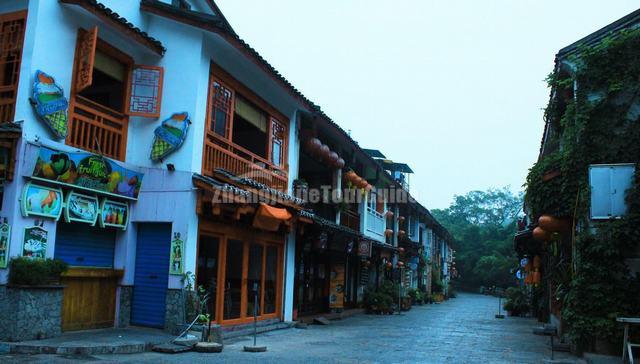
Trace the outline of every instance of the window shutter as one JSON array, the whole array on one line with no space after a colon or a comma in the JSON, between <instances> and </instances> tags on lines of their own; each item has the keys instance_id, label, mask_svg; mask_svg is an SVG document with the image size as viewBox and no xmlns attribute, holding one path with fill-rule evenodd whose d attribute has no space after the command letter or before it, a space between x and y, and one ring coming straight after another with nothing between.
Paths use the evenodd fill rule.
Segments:
<instances>
[{"instance_id":1,"label":"window shutter","mask_svg":"<svg viewBox=\"0 0 640 364\"><path fill-rule=\"evenodd\" d=\"M76 76L75 92L80 92L92 84L92 76L97 40L98 29L95 25L91 30L87 31L81 30L78 39L77 51Z\"/></svg>"},{"instance_id":2,"label":"window shutter","mask_svg":"<svg viewBox=\"0 0 640 364\"><path fill-rule=\"evenodd\" d=\"M129 115L134 116L152 117L156 118L160 116L162 94L163 76L163 68L159 67L143 65L134 65L130 79L131 79L129 90L128 105L127 110Z\"/></svg>"}]
</instances>

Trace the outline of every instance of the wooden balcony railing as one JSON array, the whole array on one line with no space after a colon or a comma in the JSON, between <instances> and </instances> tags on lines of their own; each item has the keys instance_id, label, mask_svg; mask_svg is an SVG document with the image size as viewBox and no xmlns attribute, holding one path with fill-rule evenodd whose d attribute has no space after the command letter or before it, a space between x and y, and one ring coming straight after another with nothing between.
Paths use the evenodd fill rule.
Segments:
<instances>
[{"instance_id":1,"label":"wooden balcony railing","mask_svg":"<svg viewBox=\"0 0 640 364\"><path fill-rule=\"evenodd\" d=\"M286 168L276 167L265 159L241 147L219 137L215 133L207 132L204 148L203 159L203 174L208 175L212 175L214 170L218 168L224 169L238 176L251 178L272 188L285 192L287 191L288 175Z\"/></svg>"},{"instance_id":2,"label":"wooden balcony railing","mask_svg":"<svg viewBox=\"0 0 640 364\"><path fill-rule=\"evenodd\" d=\"M76 95L70 109L69 118L69 133L67 139L67 144L73 146L119 160L125 160L128 119L126 115L94 102L81 96Z\"/></svg>"},{"instance_id":3,"label":"wooden balcony railing","mask_svg":"<svg viewBox=\"0 0 640 364\"><path fill-rule=\"evenodd\" d=\"M345 226L359 232L360 230L360 215L356 212L350 210L346 210L341 212L340 217L340 222L342 226Z\"/></svg>"}]
</instances>

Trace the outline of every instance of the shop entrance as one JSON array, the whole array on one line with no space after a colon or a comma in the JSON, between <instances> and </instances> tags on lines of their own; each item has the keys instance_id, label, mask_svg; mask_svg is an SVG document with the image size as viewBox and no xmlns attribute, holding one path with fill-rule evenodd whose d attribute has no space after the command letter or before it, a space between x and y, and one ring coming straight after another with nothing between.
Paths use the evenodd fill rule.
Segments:
<instances>
[{"instance_id":1,"label":"shop entrance","mask_svg":"<svg viewBox=\"0 0 640 364\"><path fill-rule=\"evenodd\" d=\"M257 314L259 319L279 318L281 308L283 237L248 229L235 229L226 227L212 231L201 231L199 240L197 266L197 285L203 287L209 295L208 307L209 313L215 322L226 324L237 324L250 322L253 318L254 306L254 292L258 296Z\"/></svg>"},{"instance_id":2,"label":"shop entrance","mask_svg":"<svg viewBox=\"0 0 640 364\"><path fill-rule=\"evenodd\" d=\"M328 259L328 254L318 252L316 253L304 253L300 255L297 275L298 287L298 295L299 315L302 316L325 312L329 312L329 275L328 270L329 266Z\"/></svg>"},{"instance_id":3,"label":"shop entrance","mask_svg":"<svg viewBox=\"0 0 640 364\"><path fill-rule=\"evenodd\" d=\"M131 315L131 324L150 327L165 328L166 294L168 286L168 277L170 253L171 229L171 223L140 223L138 226L134 284Z\"/></svg>"},{"instance_id":4,"label":"shop entrance","mask_svg":"<svg viewBox=\"0 0 640 364\"><path fill-rule=\"evenodd\" d=\"M94 227L84 224L59 222L57 226L54 256L68 263L70 267L62 279L62 284L65 285L63 296L62 319L62 330L67 331L110 327L114 325L117 281L122 272L113 269L115 243L116 233L114 229L109 229Z\"/></svg>"}]
</instances>

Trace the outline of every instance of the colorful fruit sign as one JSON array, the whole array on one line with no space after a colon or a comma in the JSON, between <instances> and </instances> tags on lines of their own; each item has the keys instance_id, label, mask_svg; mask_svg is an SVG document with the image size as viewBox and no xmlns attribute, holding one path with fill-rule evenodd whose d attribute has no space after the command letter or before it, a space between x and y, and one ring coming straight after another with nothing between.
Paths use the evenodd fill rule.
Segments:
<instances>
[{"instance_id":1,"label":"colorful fruit sign","mask_svg":"<svg viewBox=\"0 0 640 364\"><path fill-rule=\"evenodd\" d=\"M67 197L65 203L64 215L66 223L71 221L87 223L93 225L96 223L98 216L98 201L97 197L77 193L72 191L67 194Z\"/></svg>"},{"instance_id":2,"label":"colorful fruit sign","mask_svg":"<svg viewBox=\"0 0 640 364\"><path fill-rule=\"evenodd\" d=\"M85 152L64 152L41 146L32 177L36 179L51 181L59 184L112 195L130 199L137 199L144 174L127 168L117 162L105 157Z\"/></svg>"},{"instance_id":3,"label":"colorful fruit sign","mask_svg":"<svg viewBox=\"0 0 640 364\"><path fill-rule=\"evenodd\" d=\"M127 203L125 203L114 201L105 198L102 202L100 210L99 225L102 227L115 227L120 229L125 230L128 224L129 218L129 208Z\"/></svg>"},{"instance_id":4,"label":"colorful fruit sign","mask_svg":"<svg viewBox=\"0 0 640 364\"><path fill-rule=\"evenodd\" d=\"M63 197L62 190L60 189L37 185L29 182L24 187L21 203L22 212L25 217L32 216L40 216L58 219L62 213L63 201Z\"/></svg>"}]
</instances>

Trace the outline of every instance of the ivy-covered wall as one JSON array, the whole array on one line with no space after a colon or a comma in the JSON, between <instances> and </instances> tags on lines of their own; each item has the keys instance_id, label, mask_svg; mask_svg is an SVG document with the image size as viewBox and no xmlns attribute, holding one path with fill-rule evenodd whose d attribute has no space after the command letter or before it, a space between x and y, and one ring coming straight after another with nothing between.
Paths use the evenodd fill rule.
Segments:
<instances>
[{"instance_id":1,"label":"ivy-covered wall","mask_svg":"<svg viewBox=\"0 0 640 364\"><path fill-rule=\"evenodd\" d=\"M571 339L583 349L593 349L596 340L611 342L619 340L622 328L614 321L617 316L640 316L640 279L632 274L627 263L630 257L637 257L640 244L640 29L623 31L607 37L594 46L580 47L570 55L557 60L556 70L547 78L553 94L545 113L549 129L540 160L532 167L527 178L525 201L526 207L534 218L544 214L570 218L575 225L575 230L561 240L563 244L571 244L571 264L561 266L569 272L548 272L555 277L567 277L561 282L554 282L565 289L557 291L558 298L562 303L562 316ZM588 174L589 164L636 163L635 180L631 189L626 192L628 214L621 219L597 222L589 220L590 194ZM554 254L549 248L547 254Z\"/></svg>"}]
</instances>

